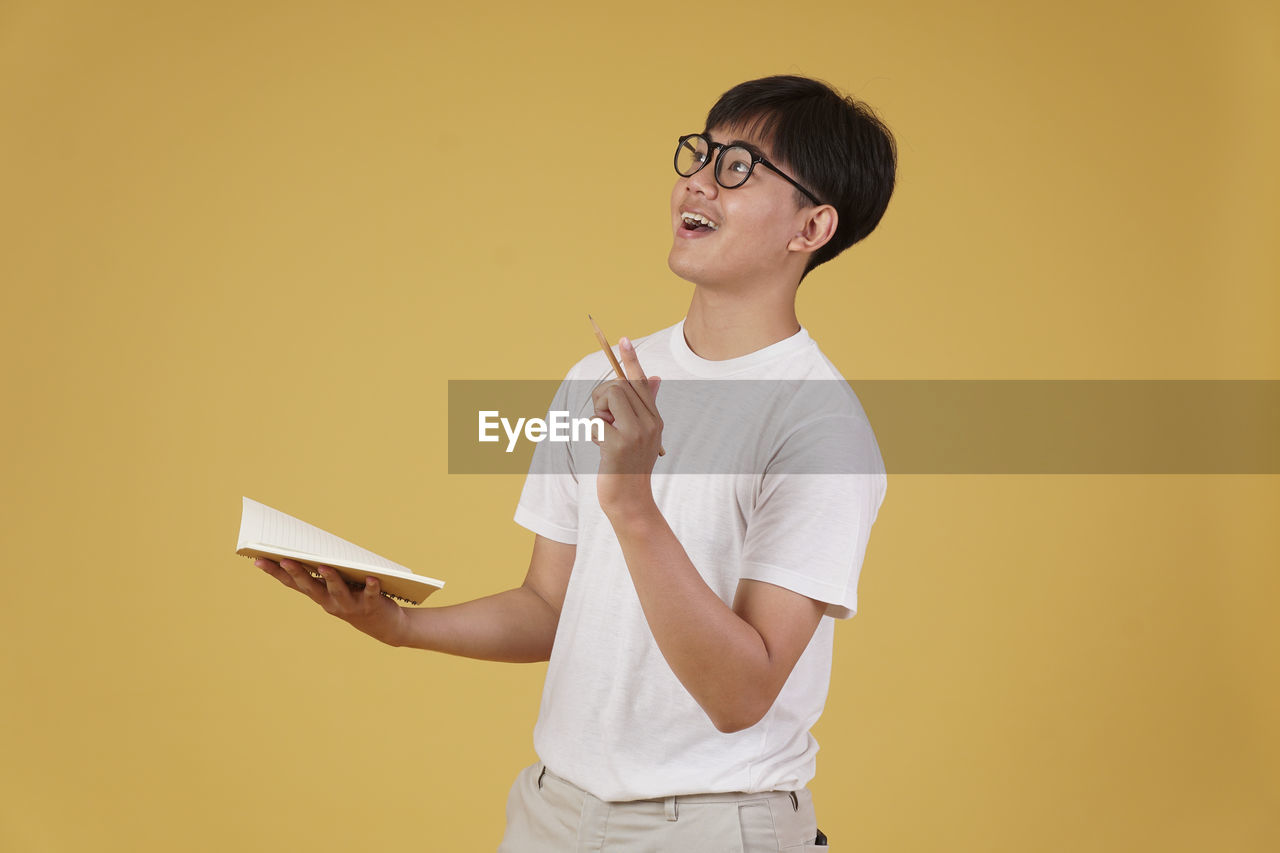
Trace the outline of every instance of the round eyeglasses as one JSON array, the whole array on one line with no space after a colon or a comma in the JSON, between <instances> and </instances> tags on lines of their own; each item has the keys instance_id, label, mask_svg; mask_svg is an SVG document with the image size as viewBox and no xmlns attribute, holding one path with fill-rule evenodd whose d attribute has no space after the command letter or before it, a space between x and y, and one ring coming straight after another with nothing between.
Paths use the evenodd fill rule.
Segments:
<instances>
[{"instance_id":1,"label":"round eyeglasses","mask_svg":"<svg viewBox=\"0 0 1280 853\"><path fill-rule=\"evenodd\" d=\"M679 137L674 162L676 172L683 177L691 177L707 165L711 158L711 152L718 149L714 173L715 181L727 190L740 187L748 180L757 164L762 164L785 179L817 205L822 204L817 197L759 153L741 144L727 145L710 141L705 135L695 133Z\"/></svg>"}]
</instances>

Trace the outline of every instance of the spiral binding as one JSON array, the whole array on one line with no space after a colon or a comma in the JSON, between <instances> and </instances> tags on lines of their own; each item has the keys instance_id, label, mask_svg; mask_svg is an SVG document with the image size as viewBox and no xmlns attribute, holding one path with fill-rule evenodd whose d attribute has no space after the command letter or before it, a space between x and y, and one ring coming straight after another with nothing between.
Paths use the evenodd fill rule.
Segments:
<instances>
[{"instance_id":1,"label":"spiral binding","mask_svg":"<svg viewBox=\"0 0 1280 853\"><path fill-rule=\"evenodd\" d=\"M380 594L390 599L410 605L419 605L420 601L414 601L380 589ZM364 589L364 584L344 579L351 591L360 591ZM318 572L314 571L308 565L308 573L314 578L321 580L325 580Z\"/></svg>"},{"instance_id":2,"label":"spiral binding","mask_svg":"<svg viewBox=\"0 0 1280 853\"><path fill-rule=\"evenodd\" d=\"M388 598L407 605L418 606L422 602L406 598L380 589L380 594ZM306 567L310 576L318 580L324 580L323 576L307 564L303 563ZM353 591L365 589L363 584L347 580L344 576L344 580ZM255 560L259 557L251 554L244 554L243 557L247 559Z\"/></svg>"}]
</instances>

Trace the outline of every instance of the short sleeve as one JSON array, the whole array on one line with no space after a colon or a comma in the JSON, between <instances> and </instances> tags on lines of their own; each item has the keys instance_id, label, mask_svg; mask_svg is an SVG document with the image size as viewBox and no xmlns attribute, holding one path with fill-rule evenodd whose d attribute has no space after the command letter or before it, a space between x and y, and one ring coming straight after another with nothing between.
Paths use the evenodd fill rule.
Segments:
<instances>
[{"instance_id":1,"label":"short sleeve","mask_svg":"<svg viewBox=\"0 0 1280 853\"><path fill-rule=\"evenodd\" d=\"M570 442L543 441L537 443L523 489L513 518L517 524L549 539L566 544L576 544L578 536L577 476L574 468ZM565 411L570 409L569 396L572 383L567 377L560 385L548 410Z\"/></svg>"},{"instance_id":2,"label":"short sleeve","mask_svg":"<svg viewBox=\"0 0 1280 853\"><path fill-rule=\"evenodd\" d=\"M746 529L741 577L775 584L828 604L827 615L842 619L853 617L857 608L857 585L873 523L885 494L887 481L878 448L868 422L855 417L829 416L806 424L787 437L762 479Z\"/></svg>"}]
</instances>

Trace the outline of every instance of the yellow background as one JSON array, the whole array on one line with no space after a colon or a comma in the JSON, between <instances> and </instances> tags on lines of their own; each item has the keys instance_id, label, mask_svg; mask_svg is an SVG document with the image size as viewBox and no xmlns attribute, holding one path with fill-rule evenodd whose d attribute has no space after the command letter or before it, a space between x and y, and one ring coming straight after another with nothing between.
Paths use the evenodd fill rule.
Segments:
<instances>
[{"instance_id":1,"label":"yellow background","mask_svg":"<svg viewBox=\"0 0 1280 853\"><path fill-rule=\"evenodd\" d=\"M849 378L1278 378L1280 12L1267 2L677 3L111 3L10 0L0 5L0 280L3 284L3 558L7 592L0 670L0 850L483 850L497 846L508 785L527 762L543 671L385 648L345 627L232 554L242 493L296 514L449 583L434 602L455 603L519 583L532 537L511 522L520 477L448 477L444 433L448 378L555 378L595 345L583 315L590 310L613 337L648 333L680 319L691 291L666 269L671 148L725 88L745 78L792 71L824 78L876 106L898 137L900 186L878 231L802 286L800 317ZM1275 476L893 477L864 565L859 616L841 626L814 790L822 826L842 851L1267 851L1280 846L1280 649L1276 629L1279 491Z\"/></svg>"}]
</instances>

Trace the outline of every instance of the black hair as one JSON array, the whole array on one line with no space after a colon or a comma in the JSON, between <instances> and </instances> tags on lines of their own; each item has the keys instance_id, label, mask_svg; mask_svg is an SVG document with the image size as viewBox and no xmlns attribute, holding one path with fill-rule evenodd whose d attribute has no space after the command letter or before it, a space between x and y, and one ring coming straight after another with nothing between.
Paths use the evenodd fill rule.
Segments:
<instances>
[{"instance_id":1,"label":"black hair","mask_svg":"<svg viewBox=\"0 0 1280 853\"><path fill-rule=\"evenodd\" d=\"M824 203L834 206L839 217L834 236L811 256L805 274L869 235L881 220L894 189L898 148L891 132L867 104L842 95L822 81L790 75L768 77L739 84L722 95L707 115L706 129L739 127L762 138L782 167ZM797 205L808 206L812 201L796 190Z\"/></svg>"}]
</instances>

